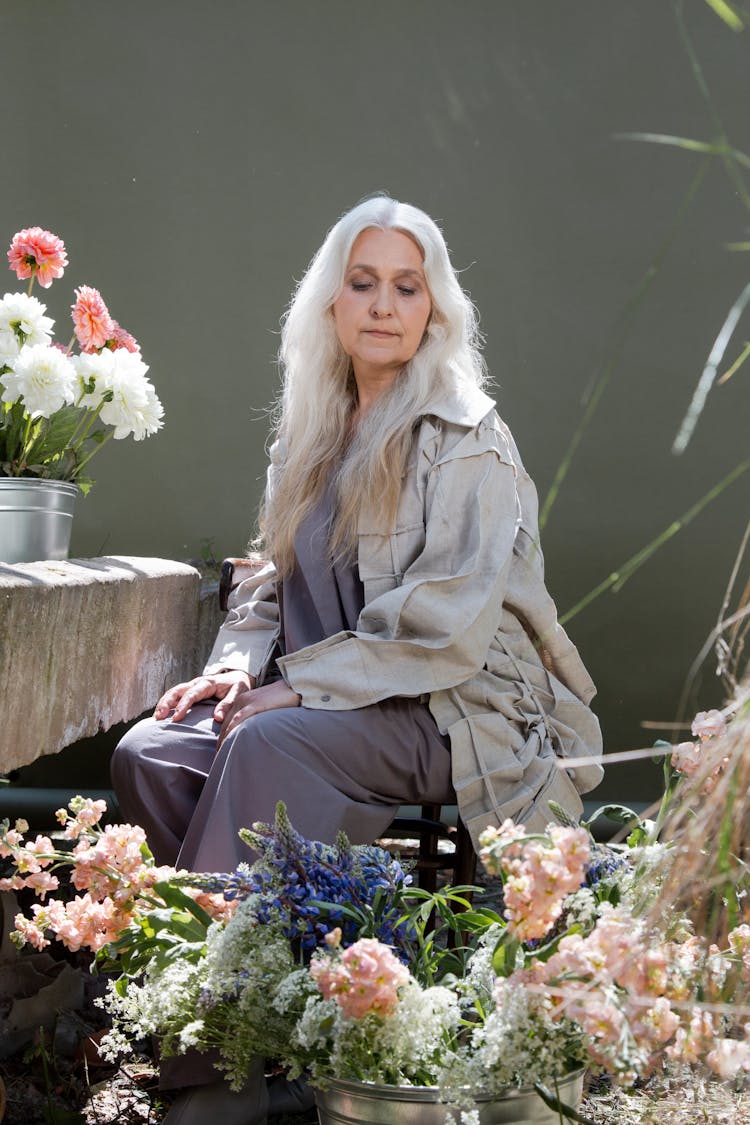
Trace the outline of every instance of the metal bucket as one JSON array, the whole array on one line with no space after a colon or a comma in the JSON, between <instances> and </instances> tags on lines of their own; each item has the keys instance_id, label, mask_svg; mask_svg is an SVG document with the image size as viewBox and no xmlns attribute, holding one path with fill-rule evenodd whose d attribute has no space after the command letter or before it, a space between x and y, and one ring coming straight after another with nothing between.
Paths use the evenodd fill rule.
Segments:
<instances>
[{"instance_id":1,"label":"metal bucket","mask_svg":"<svg viewBox=\"0 0 750 1125\"><path fill-rule=\"evenodd\" d=\"M0 482L0 562L11 563L66 559L68 555L75 501L80 490L75 484L36 478L11 478L1 477Z\"/></svg>"},{"instance_id":2,"label":"metal bucket","mask_svg":"<svg viewBox=\"0 0 750 1125\"><path fill-rule=\"evenodd\" d=\"M441 1100L438 1087L410 1087L382 1086L357 1081L331 1080L327 1090L315 1090L320 1125L445 1125L448 1106ZM547 1106L533 1088L511 1088L503 1095L479 1097L475 1099L481 1125L559 1125L559 1114ZM561 1102L577 1108L582 1096L583 1071L579 1070L558 1080L557 1088ZM549 1087L554 1090L554 1082Z\"/></svg>"}]
</instances>

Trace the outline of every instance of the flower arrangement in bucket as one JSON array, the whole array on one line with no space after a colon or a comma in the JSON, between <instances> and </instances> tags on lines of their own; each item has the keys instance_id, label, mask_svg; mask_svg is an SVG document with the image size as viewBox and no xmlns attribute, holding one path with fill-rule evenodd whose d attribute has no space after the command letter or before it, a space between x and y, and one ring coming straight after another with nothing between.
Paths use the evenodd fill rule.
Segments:
<instances>
[{"instance_id":1,"label":"flower arrangement in bucket","mask_svg":"<svg viewBox=\"0 0 750 1125\"><path fill-rule=\"evenodd\" d=\"M5 293L0 304L0 560L11 563L67 558L75 500L80 489L85 494L93 483L88 474L89 462L110 438L121 439L132 435L137 442L162 427L163 409L151 383L136 340L113 319L99 291L85 284L76 289L72 312L72 334L66 346L52 341L53 320L48 316L45 304L32 294L36 282L45 290L63 274L68 261L65 245L55 234L35 226L15 233L8 252L9 265L20 280L28 280L27 292Z\"/></svg>"},{"instance_id":2,"label":"flower arrangement in bucket","mask_svg":"<svg viewBox=\"0 0 750 1125\"><path fill-rule=\"evenodd\" d=\"M746 1033L750 948L746 868L733 872L734 906L715 943L696 933L689 913L659 901L680 841L659 842L660 827L617 805L599 810L626 823L627 840L607 846L594 841L588 824L571 824L559 809L545 834L530 836L510 821L483 834L481 859L503 888L498 910L469 904L469 888L446 888L433 894L414 887L398 861L379 848L309 842L296 833L280 805L274 826L257 825L241 834L261 858L228 874L205 875L156 867L140 827L100 824L105 803L78 798L58 814L68 849L43 836L26 841L24 823L1 829L0 851L13 869L0 888L35 893L43 900L15 918L15 940L41 949L55 937L73 951L87 946L116 977L104 1002L114 1023L104 1045L113 1058L143 1037L157 1036L164 1055L214 1049L227 1080L238 1089L258 1055L275 1061L293 1077L304 1072L317 1090L322 1122L351 1106L411 1099L426 1122L447 1111L470 1121L586 1121L578 1108L582 1068L605 1074L626 1088L646 1076L677 1071L734 1080L750 1068L750 1046ZM664 808L699 794L709 778L725 778L735 765L725 750L726 733L715 712L696 720L697 743L662 750L668 782ZM56 897L60 870L69 867L74 895ZM701 770L681 773L699 754Z\"/></svg>"},{"instance_id":3,"label":"flower arrangement in bucket","mask_svg":"<svg viewBox=\"0 0 750 1125\"><path fill-rule=\"evenodd\" d=\"M46 315L46 306L32 293L36 281L45 289L62 276L69 260L62 240L50 232L34 226L14 234L8 253L8 263L19 279L29 281L26 293L6 293L0 302L0 476L73 481L85 492L93 483L84 473L91 459L109 438L142 440L162 427L163 408L152 386L136 340L112 318L99 291L84 284L78 288L72 310L73 333L66 346L52 342L53 319Z\"/></svg>"}]
</instances>

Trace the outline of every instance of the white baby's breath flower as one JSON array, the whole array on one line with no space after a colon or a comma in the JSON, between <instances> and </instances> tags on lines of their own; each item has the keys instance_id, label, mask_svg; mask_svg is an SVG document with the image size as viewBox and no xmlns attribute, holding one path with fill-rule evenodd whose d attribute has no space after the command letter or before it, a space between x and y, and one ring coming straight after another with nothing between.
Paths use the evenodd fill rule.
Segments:
<instances>
[{"instance_id":1,"label":"white baby's breath flower","mask_svg":"<svg viewBox=\"0 0 750 1125\"><path fill-rule=\"evenodd\" d=\"M23 346L44 345L50 344L52 339L51 333L54 323L53 319L45 315L46 306L36 298L23 293L6 293L0 302L0 366L11 365Z\"/></svg>"},{"instance_id":2,"label":"white baby's breath flower","mask_svg":"<svg viewBox=\"0 0 750 1125\"><path fill-rule=\"evenodd\" d=\"M597 913L597 902L596 895L590 887L583 887L569 895L565 901L565 921L568 926L576 924L587 925L595 920Z\"/></svg>"},{"instance_id":3,"label":"white baby's breath flower","mask_svg":"<svg viewBox=\"0 0 750 1125\"><path fill-rule=\"evenodd\" d=\"M113 438L120 440L132 434L135 440L140 440L156 432L162 427L163 408L150 381L146 377L147 367L139 353L132 353L124 349L111 350L105 349L99 354L85 354L76 358L75 363L81 390L85 392L81 401L82 406L95 410L101 405L100 415L102 422L114 428Z\"/></svg>"},{"instance_id":4,"label":"white baby's breath flower","mask_svg":"<svg viewBox=\"0 0 750 1125\"><path fill-rule=\"evenodd\" d=\"M74 401L76 384L75 370L71 360L58 349L41 344L23 347L13 362L11 371L5 372L0 377L4 389L1 397L4 402L14 402L22 400L27 413L34 417L49 417L63 406Z\"/></svg>"},{"instance_id":5,"label":"white baby's breath flower","mask_svg":"<svg viewBox=\"0 0 750 1125\"><path fill-rule=\"evenodd\" d=\"M180 1032L178 1038L181 1051L200 1046L202 1042L202 1038L201 1034L205 1026L204 1021L199 1019L189 1022Z\"/></svg>"}]
</instances>

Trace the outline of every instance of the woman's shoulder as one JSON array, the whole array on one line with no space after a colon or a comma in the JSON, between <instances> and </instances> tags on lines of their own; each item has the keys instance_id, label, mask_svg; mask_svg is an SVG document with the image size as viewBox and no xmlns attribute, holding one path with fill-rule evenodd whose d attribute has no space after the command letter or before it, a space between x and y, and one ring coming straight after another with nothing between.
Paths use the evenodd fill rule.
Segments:
<instances>
[{"instance_id":1,"label":"woman's shoulder","mask_svg":"<svg viewBox=\"0 0 750 1125\"><path fill-rule=\"evenodd\" d=\"M431 451L433 463L493 450L502 461L521 468L520 458L510 430L498 414L495 402L476 386L444 392L429 403L420 427L420 444Z\"/></svg>"}]
</instances>

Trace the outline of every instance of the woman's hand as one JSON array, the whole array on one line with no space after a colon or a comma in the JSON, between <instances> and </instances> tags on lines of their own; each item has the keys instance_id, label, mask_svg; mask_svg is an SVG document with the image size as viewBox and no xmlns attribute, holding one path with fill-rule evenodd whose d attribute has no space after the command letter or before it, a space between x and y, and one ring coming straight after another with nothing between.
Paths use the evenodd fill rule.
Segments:
<instances>
[{"instance_id":1,"label":"woman's hand","mask_svg":"<svg viewBox=\"0 0 750 1125\"><path fill-rule=\"evenodd\" d=\"M281 679L257 688L240 687L234 697L232 704L228 706L228 697L220 706L224 712L222 725L217 746L217 751L226 737L238 726L248 718L265 711L300 706L301 697Z\"/></svg>"},{"instance_id":2,"label":"woman's hand","mask_svg":"<svg viewBox=\"0 0 750 1125\"><path fill-rule=\"evenodd\" d=\"M159 720L171 717L172 722L182 720L194 704L209 699L216 699L220 701L214 711L215 722L222 723L227 713L237 698L239 692L250 690L254 685L255 679L241 670L228 670L228 671L197 677L187 682L178 684L165 693L158 702L154 711L154 719Z\"/></svg>"}]
</instances>

